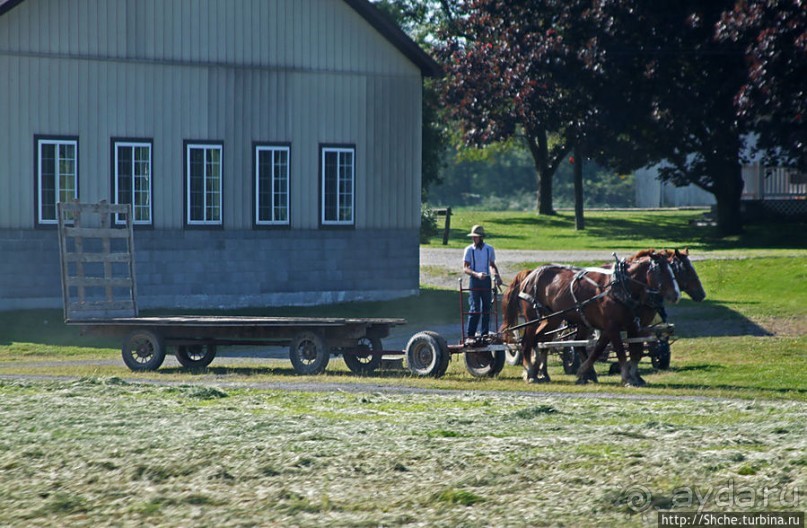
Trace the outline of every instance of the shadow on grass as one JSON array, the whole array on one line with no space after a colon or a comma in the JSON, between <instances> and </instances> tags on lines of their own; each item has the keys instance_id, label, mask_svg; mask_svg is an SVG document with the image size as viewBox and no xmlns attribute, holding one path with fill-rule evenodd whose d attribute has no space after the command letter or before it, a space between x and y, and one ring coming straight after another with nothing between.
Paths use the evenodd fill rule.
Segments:
<instances>
[{"instance_id":1,"label":"shadow on grass","mask_svg":"<svg viewBox=\"0 0 807 528\"><path fill-rule=\"evenodd\" d=\"M700 303L684 300L680 305L668 306L668 320L676 325L676 335L683 337L718 337L741 336L753 336L760 337L773 335L771 332L739 313L717 302L705 300Z\"/></svg>"},{"instance_id":2,"label":"shadow on grass","mask_svg":"<svg viewBox=\"0 0 807 528\"><path fill-rule=\"evenodd\" d=\"M666 241L674 245L688 245L692 248L707 250L732 249L802 249L807 241L803 234L807 229L807 221L792 221L787 229L782 229L782 222L763 222L745 225L743 234L737 236L721 238L715 227L693 227L679 218L661 216L655 217L630 216L622 219L613 217L603 218L591 218L586 225L586 230L590 236L597 238L605 238L616 241L631 241L639 239L654 239ZM794 232L802 234L794 236Z\"/></svg>"},{"instance_id":3,"label":"shadow on grass","mask_svg":"<svg viewBox=\"0 0 807 528\"><path fill-rule=\"evenodd\" d=\"M728 368L722 365L708 364L695 364L697 365L676 366L672 366L667 369L668 372L674 372L678 373L689 372L711 372L727 370L725 369Z\"/></svg>"}]
</instances>

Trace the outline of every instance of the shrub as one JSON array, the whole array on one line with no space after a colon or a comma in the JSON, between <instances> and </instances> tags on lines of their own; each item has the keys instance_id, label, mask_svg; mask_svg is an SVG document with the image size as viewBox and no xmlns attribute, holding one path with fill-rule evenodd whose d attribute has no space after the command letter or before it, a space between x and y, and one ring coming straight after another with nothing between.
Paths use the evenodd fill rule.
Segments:
<instances>
[{"instance_id":1,"label":"shrub","mask_svg":"<svg viewBox=\"0 0 807 528\"><path fill-rule=\"evenodd\" d=\"M438 234L437 218L433 210L424 203L421 207L420 243L425 244L429 243L430 239Z\"/></svg>"}]
</instances>

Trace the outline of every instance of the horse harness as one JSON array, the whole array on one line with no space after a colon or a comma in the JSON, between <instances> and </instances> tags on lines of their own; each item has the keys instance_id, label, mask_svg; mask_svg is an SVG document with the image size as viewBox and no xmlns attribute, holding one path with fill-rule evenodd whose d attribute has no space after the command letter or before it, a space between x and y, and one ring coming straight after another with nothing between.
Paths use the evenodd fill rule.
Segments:
<instances>
[{"instance_id":1,"label":"horse harness","mask_svg":"<svg viewBox=\"0 0 807 528\"><path fill-rule=\"evenodd\" d=\"M614 267L614 279L611 283L617 285L614 289L614 298L629 308L634 315L638 316L639 311L642 307L646 306L655 310L666 324L667 320L667 315L662 296L659 289L661 282L660 276L662 272L661 267L657 260L651 258L649 269L653 282L657 288L649 288L645 283L635 280L627 275L627 269L628 265L625 260L617 260ZM629 282L637 283L643 287L646 294L646 298L637 300L630 293L628 286Z\"/></svg>"},{"instance_id":2,"label":"horse harness","mask_svg":"<svg viewBox=\"0 0 807 528\"><path fill-rule=\"evenodd\" d=\"M570 293L575 304L572 308L547 314L548 309L536 299L536 293L537 284L533 286L533 291L531 295L523 291L519 293L518 297L530 303L541 316L539 319L509 328L513 330L559 315L575 311L579 314L581 321L589 328L594 328L587 319L584 312L585 306L611 293L616 300L626 306L637 319L639 311L643 306L648 306L656 310L664 322L668 319L663 303L663 298L658 289L650 289L643 283L628 276L627 272L628 264L625 260L617 259L613 270L602 268L579 268L568 266L559 266L567 269L578 270L570 284ZM612 280L598 294L583 300L578 300L575 290L576 284L582 280L587 281L598 289L603 287L586 275L591 272L595 272L613 276ZM628 287L629 282L634 282L643 286L647 295L646 300L637 300L632 296ZM662 271L657 261L651 259L650 270L655 284L660 284L659 276ZM540 272L543 267L535 270L528 276L527 282L534 275Z\"/></svg>"}]
</instances>

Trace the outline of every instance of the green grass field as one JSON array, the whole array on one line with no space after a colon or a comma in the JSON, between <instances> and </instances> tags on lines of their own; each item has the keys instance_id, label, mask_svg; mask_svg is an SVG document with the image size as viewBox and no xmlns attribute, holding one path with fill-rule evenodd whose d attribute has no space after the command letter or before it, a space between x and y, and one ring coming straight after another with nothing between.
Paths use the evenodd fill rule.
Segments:
<instances>
[{"instance_id":1,"label":"green grass field","mask_svg":"<svg viewBox=\"0 0 807 528\"><path fill-rule=\"evenodd\" d=\"M669 310L678 338L672 345L672 368L656 372L644 361L641 372L650 385L642 389L627 389L599 363L600 384L579 387L553 357L551 385L526 385L519 368L507 366L498 379L473 379L457 357L442 380L420 379L393 369L366 377L355 376L336 358L323 376L297 377L287 361L269 360L240 363L219 357L208 370L192 373L172 366L152 373L131 374L122 364L117 342L80 335L62 322L56 309L0 314L0 526L481 526L656 526L656 511L804 511L807 482L807 246L788 227L763 233L757 225L733 241L703 239L687 225L693 212L591 213L589 227L602 230L572 237L568 216L545 219L526 214L458 213L454 245L464 245L471 223L484 223L489 231L510 234L490 241L503 248L599 249L686 246L718 258L695 262L708 296L702 304L686 299ZM426 287L419 297L389 302L241 311L261 315L404 317L411 333L437 325L457 324L457 292Z\"/></svg>"},{"instance_id":2,"label":"green grass field","mask_svg":"<svg viewBox=\"0 0 807 528\"><path fill-rule=\"evenodd\" d=\"M807 222L793 222L782 225L766 223L746 225L744 235L720 238L714 227L692 227L689 222L701 219L706 210L612 211L589 211L585 213L586 227L583 231L574 230L574 213L563 211L554 216L540 216L532 212L487 212L458 208L451 217L451 231L448 247L464 247L469 243L466 235L474 224L483 224L489 236L488 241L497 248L506 249L585 250L602 249L606 254L615 249L631 249L685 247L701 252L716 252L734 256L764 254L792 254L794 250L807 251ZM442 247L442 217L437 225L441 232L429 241L429 246Z\"/></svg>"}]
</instances>

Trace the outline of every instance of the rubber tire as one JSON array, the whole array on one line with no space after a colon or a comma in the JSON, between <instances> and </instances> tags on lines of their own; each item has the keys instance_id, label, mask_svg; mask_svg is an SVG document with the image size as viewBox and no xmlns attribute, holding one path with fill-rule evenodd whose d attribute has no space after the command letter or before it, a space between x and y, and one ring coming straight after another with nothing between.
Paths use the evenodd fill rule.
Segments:
<instances>
[{"instance_id":1,"label":"rubber tire","mask_svg":"<svg viewBox=\"0 0 807 528\"><path fill-rule=\"evenodd\" d=\"M577 353L573 347L564 347L561 353L561 359L562 359L564 374L573 375L577 373L581 364L580 356Z\"/></svg>"},{"instance_id":2,"label":"rubber tire","mask_svg":"<svg viewBox=\"0 0 807 528\"><path fill-rule=\"evenodd\" d=\"M670 368L671 353L669 341L659 341L654 348L651 357L651 362L654 368L661 370L666 370Z\"/></svg>"},{"instance_id":3,"label":"rubber tire","mask_svg":"<svg viewBox=\"0 0 807 528\"><path fill-rule=\"evenodd\" d=\"M370 374L376 370L381 365L383 358L380 353L349 353L342 354L345 363L352 373L363 375ZM365 336L359 339L357 344L357 348L365 348L369 351L379 351L383 350L381 340L377 338L370 338Z\"/></svg>"},{"instance_id":4,"label":"rubber tire","mask_svg":"<svg viewBox=\"0 0 807 528\"><path fill-rule=\"evenodd\" d=\"M449 366L451 356L446 339L443 336L436 332L427 330L423 332L437 339L443 353L441 355L439 369L440 367L440 372L439 377L442 377L446 372Z\"/></svg>"},{"instance_id":5,"label":"rubber tire","mask_svg":"<svg viewBox=\"0 0 807 528\"><path fill-rule=\"evenodd\" d=\"M314 332L308 331L304 331L297 334L292 341L289 350L289 356L295 372L302 375L313 375L320 374L325 371L330 358L330 354L322 337Z\"/></svg>"},{"instance_id":6,"label":"rubber tire","mask_svg":"<svg viewBox=\"0 0 807 528\"><path fill-rule=\"evenodd\" d=\"M514 350L510 348L504 352L506 361L506 363L512 366L522 365L522 353L520 347Z\"/></svg>"},{"instance_id":7,"label":"rubber tire","mask_svg":"<svg viewBox=\"0 0 807 528\"><path fill-rule=\"evenodd\" d=\"M506 360L504 351L481 351L479 352L465 352L464 357L466 369L472 376L479 378L491 378L496 376L503 370Z\"/></svg>"},{"instance_id":8,"label":"rubber tire","mask_svg":"<svg viewBox=\"0 0 807 528\"><path fill-rule=\"evenodd\" d=\"M198 369L207 368L216 356L216 345L208 343L193 345L184 345L178 346L175 352L175 356L178 361L184 368L193 369Z\"/></svg>"},{"instance_id":9,"label":"rubber tire","mask_svg":"<svg viewBox=\"0 0 807 528\"><path fill-rule=\"evenodd\" d=\"M450 354L445 340L437 333L424 331L413 335L408 342L405 349L405 353L408 369L415 375L421 377L442 377L447 369Z\"/></svg>"},{"instance_id":10,"label":"rubber tire","mask_svg":"<svg viewBox=\"0 0 807 528\"><path fill-rule=\"evenodd\" d=\"M162 365L165 358L165 348L163 339L157 334L148 330L139 329L133 331L127 335L122 344L122 357L124 362L129 369L133 371L151 371L156 370Z\"/></svg>"}]
</instances>

